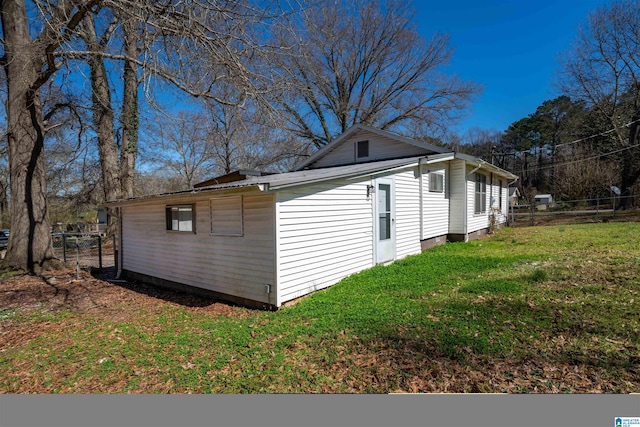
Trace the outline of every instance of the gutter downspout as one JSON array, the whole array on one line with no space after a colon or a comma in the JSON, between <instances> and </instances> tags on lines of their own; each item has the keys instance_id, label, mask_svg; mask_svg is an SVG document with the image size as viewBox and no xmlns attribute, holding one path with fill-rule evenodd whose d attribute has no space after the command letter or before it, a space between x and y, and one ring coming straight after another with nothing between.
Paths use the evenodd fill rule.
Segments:
<instances>
[{"instance_id":1,"label":"gutter downspout","mask_svg":"<svg viewBox=\"0 0 640 427\"><path fill-rule=\"evenodd\" d=\"M490 172L490 191L489 206L489 210L490 212L493 208L493 200L494 200L493 196L494 176L493 172Z\"/></svg>"},{"instance_id":2,"label":"gutter downspout","mask_svg":"<svg viewBox=\"0 0 640 427\"><path fill-rule=\"evenodd\" d=\"M467 177L471 176L478 170L482 167L485 162L481 160L478 160L477 167L465 175L465 194L464 192L465 198L464 202L465 210L463 227L464 225L465 242L469 242L468 231L468 218L469 210L468 198L469 200ZM465 169L466 167L466 161L465 163Z\"/></svg>"},{"instance_id":3,"label":"gutter downspout","mask_svg":"<svg viewBox=\"0 0 640 427\"><path fill-rule=\"evenodd\" d=\"M424 233L424 216L423 183L423 179L422 170L423 160L426 160L426 158L420 158L418 162L418 168L419 190L419 205L420 219L419 223L420 233L420 241L424 240L423 239Z\"/></svg>"},{"instance_id":4,"label":"gutter downspout","mask_svg":"<svg viewBox=\"0 0 640 427\"><path fill-rule=\"evenodd\" d=\"M122 211L122 207L118 207L118 248L117 246L118 254L118 266L115 279L119 280L121 278L123 262L123 232Z\"/></svg>"},{"instance_id":5,"label":"gutter downspout","mask_svg":"<svg viewBox=\"0 0 640 427\"><path fill-rule=\"evenodd\" d=\"M469 174L463 175L464 179L464 203L463 224L464 242L468 242L468 215L469 211L468 200L468 187L467 178L470 174L474 172L480 168L480 165ZM463 166L466 171L466 161Z\"/></svg>"},{"instance_id":6,"label":"gutter downspout","mask_svg":"<svg viewBox=\"0 0 640 427\"><path fill-rule=\"evenodd\" d=\"M514 183L518 181L518 178L516 178L512 181L507 183L507 195L508 211L511 211L511 220L508 225L511 225L515 223L514 211L513 206L509 197L509 187Z\"/></svg>"}]
</instances>

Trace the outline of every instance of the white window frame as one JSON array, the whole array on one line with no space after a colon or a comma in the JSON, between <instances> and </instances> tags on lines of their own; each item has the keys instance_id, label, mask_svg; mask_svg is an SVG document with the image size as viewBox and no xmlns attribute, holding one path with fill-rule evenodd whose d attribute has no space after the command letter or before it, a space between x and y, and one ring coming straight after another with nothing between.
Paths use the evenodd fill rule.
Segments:
<instances>
[{"instance_id":1,"label":"white window frame","mask_svg":"<svg viewBox=\"0 0 640 427\"><path fill-rule=\"evenodd\" d=\"M171 232L191 233L195 234L196 230L196 213L195 204L178 204L174 205L165 205L166 231ZM190 212L190 220L181 220L181 212ZM181 227L182 223L188 223L190 226ZM177 218L174 216L177 212Z\"/></svg>"},{"instance_id":2,"label":"white window frame","mask_svg":"<svg viewBox=\"0 0 640 427\"><path fill-rule=\"evenodd\" d=\"M442 193L444 192L444 174L436 172L431 172L428 174L429 186L429 192Z\"/></svg>"},{"instance_id":3,"label":"white window frame","mask_svg":"<svg viewBox=\"0 0 640 427\"><path fill-rule=\"evenodd\" d=\"M487 202L486 198L487 194L486 189L486 183L487 179L486 175L476 172L474 182L474 214L485 214L487 211Z\"/></svg>"},{"instance_id":4,"label":"white window frame","mask_svg":"<svg viewBox=\"0 0 640 427\"><path fill-rule=\"evenodd\" d=\"M214 236L244 236L244 222L243 201L243 197L240 195L230 195L228 196L222 196L209 199L210 209L210 234ZM216 222L223 218L216 218L216 209L217 205L216 202L220 202L222 200L226 202L232 201L236 201L238 205L237 206L238 211L236 213L239 220L234 230L227 231L216 229Z\"/></svg>"}]
</instances>

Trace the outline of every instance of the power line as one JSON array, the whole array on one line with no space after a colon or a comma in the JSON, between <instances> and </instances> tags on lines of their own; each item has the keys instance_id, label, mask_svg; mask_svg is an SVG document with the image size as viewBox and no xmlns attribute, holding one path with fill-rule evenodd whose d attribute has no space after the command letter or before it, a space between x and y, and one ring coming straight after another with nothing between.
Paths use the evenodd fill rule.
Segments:
<instances>
[{"instance_id":1,"label":"power line","mask_svg":"<svg viewBox=\"0 0 640 427\"><path fill-rule=\"evenodd\" d=\"M538 167L528 168L523 171L524 173L528 173L542 170L546 169L550 169L558 166L562 166L581 162L591 160L602 157L628 150L638 147L640 147L640 143L632 146L627 147L617 150L606 153L594 155L589 157L560 163L556 163L552 165L542 166Z\"/></svg>"},{"instance_id":2,"label":"power line","mask_svg":"<svg viewBox=\"0 0 640 427\"><path fill-rule=\"evenodd\" d=\"M561 146L568 145L584 141L601 136L604 136L608 134L616 131L616 127L607 131L601 132L601 133L582 138L569 142L555 145L556 148ZM622 125L622 127L629 127L633 124L640 122L640 119L638 119L633 121L626 124Z\"/></svg>"},{"instance_id":3,"label":"power line","mask_svg":"<svg viewBox=\"0 0 640 427\"><path fill-rule=\"evenodd\" d=\"M557 148L562 146L569 145L581 142L601 136L604 136L611 133L616 131L616 128L614 128L609 130L596 134L585 137L572 141L555 145L554 148ZM638 119L625 124L621 127L629 127L634 124L640 122L640 119ZM493 152L494 155L513 155L517 152L508 153L498 152Z\"/></svg>"}]
</instances>

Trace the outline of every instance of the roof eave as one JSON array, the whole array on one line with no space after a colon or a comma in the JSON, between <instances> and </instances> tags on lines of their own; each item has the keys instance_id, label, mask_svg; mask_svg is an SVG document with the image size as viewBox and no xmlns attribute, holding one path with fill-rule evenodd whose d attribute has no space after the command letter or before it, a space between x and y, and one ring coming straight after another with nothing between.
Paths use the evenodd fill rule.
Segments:
<instances>
[{"instance_id":1,"label":"roof eave","mask_svg":"<svg viewBox=\"0 0 640 427\"><path fill-rule=\"evenodd\" d=\"M277 190L306 185L327 181L341 179L346 179L363 176L379 175L379 174L413 167L419 164L419 158L413 158L405 163L397 165L393 165L382 168L373 168L370 170L345 171L344 173L310 179L302 180L280 184L269 183L268 191L273 190Z\"/></svg>"},{"instance_id":2,"label":"roof eave","mask_svg":"<svg viewBox=\"0 0 640 427\"><path fill-rule=\"evenodd\" d=\"M483 168L499 174L509 179L515 180L519 179L519 177L510 172L496 166L479 158L465 154L456 152L454 157L457 159L463 160L470 163L475 163L481 168Z\"/></svg>"},{"instance_id":3,"label":"roof eave","mask_svg":"<svg viewBox=\"0 0 640 427\"><path fill-rule=\"evenodd\" d=\"M187 198L193 196L203 193L212 193L224 191L244 191L251 190L253 186L257 191L266 192L268 185L260 183L248 183L244 185L234 185L212 187L212 186L172 192L135 197L127 199L122 199L104 202L101 206L112 207L118 207L126 205L141 204L169 198L183 197Z\"/></svg>"}]
</instances>

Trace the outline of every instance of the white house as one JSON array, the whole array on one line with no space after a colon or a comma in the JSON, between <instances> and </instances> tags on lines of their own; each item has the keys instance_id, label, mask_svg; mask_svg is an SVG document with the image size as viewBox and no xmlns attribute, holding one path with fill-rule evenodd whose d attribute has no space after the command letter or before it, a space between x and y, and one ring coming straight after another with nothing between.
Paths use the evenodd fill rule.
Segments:
<instances>
[{"instance_id":1,"label":"white house","mask_svg":"<svg viewBox=\"0 0 640 427\"><path fill-rule=\"evenodd\" d=\"M120 208L120 235L119 268L123 275L164 286L203 291L241 304L276 309L286 302L336 283L344 277L381 263L388 263L447 241L465 241L485 234L489 228L505 222L508 208L508 188L518 177L484 161L363 125L356 125L311 157L293 172L267 175L245 171L234 173L205 182L191 190L111 202L108 206Z\"/></svg>"}]
</instances>

